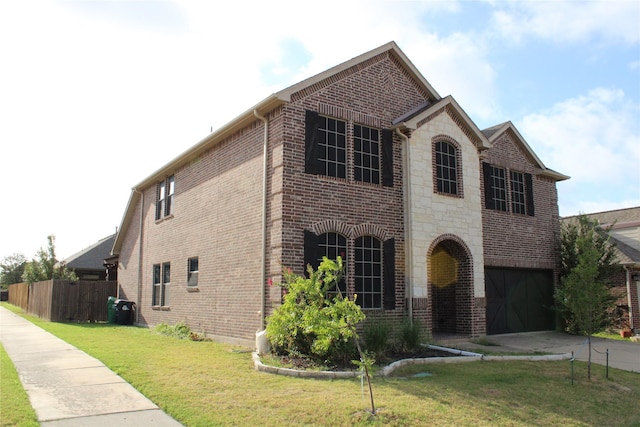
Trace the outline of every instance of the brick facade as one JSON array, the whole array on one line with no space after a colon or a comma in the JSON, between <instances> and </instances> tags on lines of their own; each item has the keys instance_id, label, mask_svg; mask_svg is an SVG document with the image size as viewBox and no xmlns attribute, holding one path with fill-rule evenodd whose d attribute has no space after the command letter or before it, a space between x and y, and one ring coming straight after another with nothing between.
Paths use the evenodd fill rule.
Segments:
<instances>
[{"instance_id":1,"label":"brick facade","mask_svg":"<svg viewBox=\"0 0 640 427\"><path fill-rule=\"evenodd\" d=\"M480 157L491 145L450 96L442 100L392 42L272 96L256 106L256 117L250 111L215 133L135 187L113 250L119 257L119 297L138 302L139 323L151 326L163 323L185 322L194 330L223 341L251 345L264 320L281 301L280 288L263 283L262 245L263 167L266 163L265 240L264 278L279 282L283 266L301 275L305 269L305 234L339 233L347 239L348 291L354 292L354 243L361 236L371 236L394 247L393 267L395 288L382 296L394 304L364 311L371 318L383 317L398 322L410 313L430 330L477 336L485 333L484 266L488 258L493 264L555 269L555 239L557 235L557 196L553 179L535 178L537 217L515 218L482 210L483 194ZM346 122L346 179L305 172L305 119L307 111ZM395 131L390 155L393 166L392 184L359 182L354 175L353 124ZM460 190L456 197L440 194L434 189L433 144L439 138L458 145ZM456 284L445 290L430 283L430 264L439 250L451 254L459 267ZM171 267L168 304L152 307L153 265L169 262ZM156 183L173 174L175 190L172 215L155 220ZM505 135L490 151L489 158L497 162L512 162L524 170L536 172ZM187 286L187 259L199 257L198 287ZM511 252L510 239L532 245ZM414 110L410 122L397 119ZM263 140L267 131L266 162L263 156ZM266 127L258 115L266 117Z\"/></svg>"}]
</instances>

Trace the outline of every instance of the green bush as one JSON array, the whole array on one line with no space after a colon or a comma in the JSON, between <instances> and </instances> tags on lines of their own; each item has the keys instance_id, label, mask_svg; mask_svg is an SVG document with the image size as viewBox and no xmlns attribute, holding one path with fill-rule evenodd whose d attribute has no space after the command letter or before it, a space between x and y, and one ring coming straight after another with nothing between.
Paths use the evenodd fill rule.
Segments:
<instances>
[{"instance_id":1,"label":"green bush","mask_svg":"<svg viewBox=\"0 0 640 427\"><path fill-rule=\"evenodd\" d=\"M388 340L390 333L390 328L388 323L380 319L376 319L365 325L363 335L365 346L368 351L378 355L387 350L388 344Z\"/></svg>"},{"instance_id":2,"label":"green bush","mask_svg":"<svg viewBox=\"0 0 640 427\"><path fill-rule=\"evenodd\" d=\"M355 301L345 296L329 294L329 290L336 289L343 272L342 260L339 256L335 262L325 257L316 271L309 267L309 278L295 275L287 270L284 275L285 283L281 285L285 290L283 302L267 320L266 334L276 353L287 355L305 355L322 362L330 362L352 356L352 347L346 343L356 335L355 326L365 319L365 315Z\"/></svg>"},{"instance_id":3,"label":"green bush","mask_svg":"<svg viewBox=\"0 0 640 427\"><path fill-rule=\"evenodd\" d=\"M172 326L165 323L161 323L156 326L155 329L156 332L163 335L171 336L182 339L190 338L193 335L189 326L183 322L179 322Z\"/></svg>"},{"instance_id":4,"label":"green bush","mask_svg":"<svg viewBox=\"0 0 640 427\"><path fill-rule=\"evenodd\" d=\"M421 343L421 327L420 322L415 318L412 322L409 318L405 318L402 323L401 334L402 343L403 347L407 350L415 350Z\"/></svg>"}]
</instances>

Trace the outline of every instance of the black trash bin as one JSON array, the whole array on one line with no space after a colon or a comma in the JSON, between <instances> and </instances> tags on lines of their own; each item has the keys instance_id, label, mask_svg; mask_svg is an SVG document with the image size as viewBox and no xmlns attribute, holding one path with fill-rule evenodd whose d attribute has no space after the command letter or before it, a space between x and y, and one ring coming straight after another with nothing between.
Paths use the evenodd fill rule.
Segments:
<instances>
[{"instance_id":1,"label":"black trash bin","mask_svg":"<svg viewBox=\"0 0 640 427\"><path fill-rule=\"evenodd\" d=\"M122 325L132 325L135 318L135 302L119 299L115 300L115 311L116 323Z\"/></svg>"}]
</instances>

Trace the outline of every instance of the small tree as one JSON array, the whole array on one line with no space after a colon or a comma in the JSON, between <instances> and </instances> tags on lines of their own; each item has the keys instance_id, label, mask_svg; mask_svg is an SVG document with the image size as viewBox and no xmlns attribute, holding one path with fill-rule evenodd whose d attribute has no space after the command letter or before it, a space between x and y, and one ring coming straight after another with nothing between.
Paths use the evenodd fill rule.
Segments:
<instances>
[{"instance_id":1,"label":"small tree","mask_svg":"<svg viewBox=\"0 0 640 427\"><path fill-rule=\"evenodd\" d=\"M25 265L24 272L22 276L23 281L30 284L35 282L53 279L79 280L74 271L70 270L63 264L57 264L55 253L55 236L51 235L47 237L48 241L48 246L46 250L42 248L36 253L36 257Z\"/></svg>"},{"instance_id":2,"label":"small tree","mask_svg":"<svg viewBox=\"0 0 640 427\"><path fill-rule=\"evenodd\" d=\"M0 263L0 284L2 289L6 289L8 285L22 282L22 277L27 261L26 257L19 253L13 253L15 254L5 257Z\"/></svg>"},{"instance_id":3,"label":"small tree","mask_svg":"<svg viewBox=\"0 0 640 427\"><path fill-rule=\"evenodd\" d=\"M563 266L565 275L561 276L561 286L556 290L555 295L556 302L561 312L565 314L565 321L568 327L574 332L586 335L588 343L588 377L591 378L591 339L592 335L605 329L610 323L610 310L615 307L616 297L612 295L605 281L606 275L610 270L613 263L613 248L597 228L598 224L581 215L578 224L565 227L563 235L563 245L564 251Z\"/></svg>"}]
</instances>

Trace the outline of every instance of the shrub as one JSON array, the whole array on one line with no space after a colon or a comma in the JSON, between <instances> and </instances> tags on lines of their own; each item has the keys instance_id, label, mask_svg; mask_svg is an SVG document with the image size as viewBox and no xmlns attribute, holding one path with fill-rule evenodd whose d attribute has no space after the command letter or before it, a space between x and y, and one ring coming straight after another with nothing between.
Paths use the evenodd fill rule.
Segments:
<instances>
[{"instance_id":1,"label":"shrub","mask_svg":"<svg viewBox=\"0 0 640 427\"><path fill-rule=\"evenodd\" d=\"M402 344L405 349L410 350L415 350L420 345L421 335L421 327L420 322L415 318L412 322L409 318L405 318L402 323L401 334Z\"/></svg>"},{"instance_id":2,"label":"shrub","mask_svg":"<svg viewBox=\"0 0 640 427\"><path fill-rule=\"evenodd\" d=\"M165 323L161 323L157 325L155 329L157 333L164 335L171 336L182 339L190 338L193 334L191 330L188 325L183 322L179 322L172 326Z\"/></svg>"},{"instance_id":3,"label":"shrub","mask_svg":"<svg viewBox=\"0 0 640 427\"><path fill-rule=\"evenodd\" d=\"M387 348L388 341L390 330L389 324L383 320L375 319L364 327L364 340L365 346L368 351L378 355L384 352Z\"/></svg>"},{"instance_id":4,"label":"shrub","mask_svg":"<svg viewBox=\"0 0 640 427\"><path fill-rule=\"evenodd\" d=\"M342 260L339 256L335 262L325 257L316 271L309 267L309 278L297 276L288 271L284 273L285 283L281 285L286 291L282 303L267 320L266 334L277 353L289 355L301 354L323 362L350 357L352 347L346 344L355 336L355 325L364 320L366 316L355 302L342 294L330 295L329 290L336 289L343 272Z\"/></svg>"}]
</instances>

